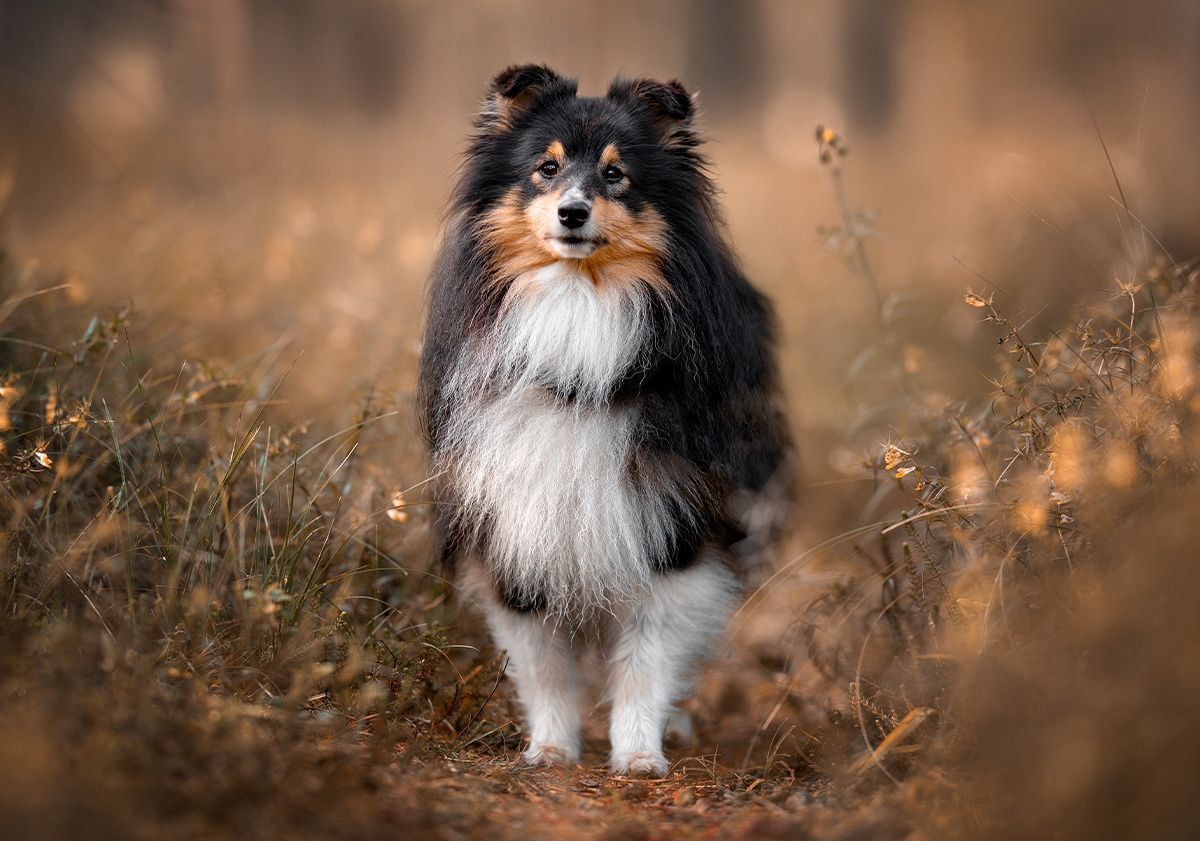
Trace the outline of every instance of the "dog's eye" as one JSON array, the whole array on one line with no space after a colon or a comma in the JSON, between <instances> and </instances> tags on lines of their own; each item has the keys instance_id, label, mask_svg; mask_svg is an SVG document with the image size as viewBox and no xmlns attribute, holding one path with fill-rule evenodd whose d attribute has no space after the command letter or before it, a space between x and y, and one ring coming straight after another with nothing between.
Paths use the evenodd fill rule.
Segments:
<instances>
[{"instance_id":1,"label":"dog's eye","mask_svg":"<svg viewBox=\"0 0 1200 841\"><path fill-rule=\"evenodd\" d=\"M539 166L538 171L544 178L552 178L558 174L559 170L559 165L553 161L546 161Z\"/></svg>"},{"instance_id":2,"label":"dog's eye","mask_svg":"<svg viewBox=\"0 0 1200 841\"><path fill-rule=\"evenodd\" d=\"M605 181L610 184L615 184L624 179L625 173L618 167L614 165L610 165L605 168L603 175Z\"/></svg>"}]
</instances>

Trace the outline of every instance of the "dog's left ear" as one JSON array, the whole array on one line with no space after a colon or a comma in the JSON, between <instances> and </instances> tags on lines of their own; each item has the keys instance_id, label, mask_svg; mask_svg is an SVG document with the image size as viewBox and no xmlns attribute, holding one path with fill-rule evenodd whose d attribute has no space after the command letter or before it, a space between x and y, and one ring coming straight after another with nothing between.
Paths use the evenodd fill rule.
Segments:
<instances>
[{"instance_id":1,"label":"dog's left ear","mask_svg":"<svg viewBox=\"0 0 1200 841\"><path fill-rule=\"evenodd\" d=\"M629 80L617 78L610 87L607 96L611 99L625 101L646 113L660 134L662 142L667 145L695 145L695 140L691 130L695 107L693 99L680 81L672 80L665 83L646 78Z\"/></svg>"}]
</instances>

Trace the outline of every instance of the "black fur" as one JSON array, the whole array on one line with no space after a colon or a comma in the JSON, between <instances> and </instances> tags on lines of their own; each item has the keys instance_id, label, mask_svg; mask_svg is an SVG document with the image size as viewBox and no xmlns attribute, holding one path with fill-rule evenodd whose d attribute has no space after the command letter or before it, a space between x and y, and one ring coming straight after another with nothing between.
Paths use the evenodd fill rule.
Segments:
<instances>
[{"instance_id":1,"label":"black fur","mask_svg":"<svg viewBox=\"0 0 1200 841\"><path fill-rule=\"evenodd\" d=\"M760 490L781 466L787 442L778 396L773 353L773 321L769 303L743 276L727 243L694 126L692 100L680 83L617 79L604 98L576 97L576 83L539 66L506 69L493 83L451 200L448 229L433 272L420 374L420 402L424 429L435 454L441 446L449 409L443 395L444 378L467 338L491 327L503 295L490 276L492 261L478 229L479 218L514 187L533 191L528 172L553 139L596 156L610 142L639 175L621 198L634 212L650 204L668 225L668 242L660 270L674 293L669 309L659 301L653 312L653 335L611 399L640 403L639 447L699 478L700 488L689 512L679 512L673 551L655 563L662 572L687 566L703 543L729 546L745 534L727 502L736 490ZM453 488L443 488L441 528L447 561L469 543L454 514ZM520 609L539 609L538 595L507 593L500 584L506 602Z\"/></svg>"}]
</instances>

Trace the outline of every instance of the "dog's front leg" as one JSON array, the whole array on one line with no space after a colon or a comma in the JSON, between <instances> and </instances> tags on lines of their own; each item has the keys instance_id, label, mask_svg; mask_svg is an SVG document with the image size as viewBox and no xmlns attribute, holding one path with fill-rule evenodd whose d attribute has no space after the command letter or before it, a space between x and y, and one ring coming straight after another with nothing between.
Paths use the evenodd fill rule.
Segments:
<instances>
[{"instance_id":1,"label":"dog's front leg","mask_svg":"<svg viewBox=\"0 0 1200 841\"><path fill-rule=\"evenodd\" d=\"M610 696L612 704L610 731L611 750L610 767L614 773L665 775L669 767L663 752L663 738L676 703L688 694L695 671L721 637L727 621L736 604L738 587L733 573L717 559L706 556L687 569L656 577L648 593L623 617L610 658Z\"/></svg>"},{"instance_id":2,"label":"dog's front leg","mask_svg":"<svg viewBox=\"0 0 1200 841\"><path fill-rule=\"evenodd\" d=\"M552 620L534 613L519 613L497 603L486 607L487 618L497 644L508 651L508 672L516 685L518 696L525 713L525 724L530 744L522 757L526 762L538 765L578 763L580 755L579 679L570 634Z\"/></svg>"}]
</instances>

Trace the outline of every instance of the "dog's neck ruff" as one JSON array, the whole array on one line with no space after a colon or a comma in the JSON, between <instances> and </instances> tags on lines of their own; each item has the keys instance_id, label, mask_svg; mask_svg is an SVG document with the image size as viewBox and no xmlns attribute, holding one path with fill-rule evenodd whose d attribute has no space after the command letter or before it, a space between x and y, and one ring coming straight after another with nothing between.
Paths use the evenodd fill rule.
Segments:
<instances>
[{"instance_id":1,"label":"dog's neck ruff","mask_svg":"<svg viewBox=\"0 0 1200 841\"><path fill-rule=\"evenodd\" d=\"M573 267L571 261L561 261L522 275L514 281L504 302L493 338L493 373L501 387L516 388L539 385L572 394L582 402L603 403L627 372L646 337L647 301L644 292L629 285L597 286L589 276Z\"/></svg>"},{"instance_id":2,"label":"dog's neck ruff","mask_svg":"<svg viewBox=\"0 0 1200 841\"><path fill-rule=\"evenodd\" d=\"M648 464L636 464L637 403L615 404L608 399L649 339L644 290L599 286L564 262L528 273L513 282L493 330L465 346L450 377L453 411L443 458L461 504L461 521L477 536L485 563L503 587L559 617L579 617L606 608L649 587L654 559L668 551L681 493ZM572 393L575 399L563 402L555 393Z\"/></svg>"}]
</instances>

